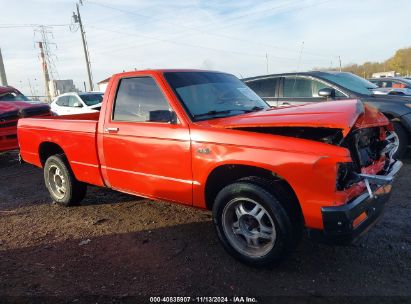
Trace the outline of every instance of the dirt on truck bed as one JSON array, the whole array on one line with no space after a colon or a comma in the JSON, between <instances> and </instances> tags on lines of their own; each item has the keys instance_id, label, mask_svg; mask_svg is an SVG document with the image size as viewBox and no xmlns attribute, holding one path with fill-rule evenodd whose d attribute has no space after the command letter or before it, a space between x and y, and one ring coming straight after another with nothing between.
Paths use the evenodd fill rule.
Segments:
<instances>
[{"instance_id":1,"label":"dirt on truck bed","mask_svg":"<svg viewBox=\"0 0 411 304\"><path fill-rule=\"evenodd\" d=\"M398 179L382 220L356 243L347 247L335 247L316 243L304 238L297 250L285 263L271 270L254 269L241 264L229 256L220 245L212 225L210 212L164 202L157 202L91 186L81 206L66 208L51 203L43 182L43 171L27 164L19 165L16 153L0 154L0 298L15 299L22 297L46 297L54 299L71 299L76 303L86 296L100 295L122 299L137 296L148 301L148 296L257 296L308 296L320 299L324 296L395 296L402 296L403 301L411 301L411 163L409 156Z\"/></svg>"}]
</instances>

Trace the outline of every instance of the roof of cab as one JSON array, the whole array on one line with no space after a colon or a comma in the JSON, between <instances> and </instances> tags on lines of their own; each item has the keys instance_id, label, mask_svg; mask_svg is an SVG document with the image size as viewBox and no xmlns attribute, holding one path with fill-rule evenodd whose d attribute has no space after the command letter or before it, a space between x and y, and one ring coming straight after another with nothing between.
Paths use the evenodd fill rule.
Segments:
<instances>
[{"instance_id":1,"label":"roof of cab","mask_svg":"<svg viewBox=\"0 0 411 304\"><path fill-rule=\"evenodd\" d=\"M220 73L224 73L225 75L225 72L209 70L195 69L145 69L147 70L142 70L130 71L119 73L114 74L113 76L121 77L138 75L145 74L163 74L169 72L207 72Z\"/></svg>"}]
</instances>

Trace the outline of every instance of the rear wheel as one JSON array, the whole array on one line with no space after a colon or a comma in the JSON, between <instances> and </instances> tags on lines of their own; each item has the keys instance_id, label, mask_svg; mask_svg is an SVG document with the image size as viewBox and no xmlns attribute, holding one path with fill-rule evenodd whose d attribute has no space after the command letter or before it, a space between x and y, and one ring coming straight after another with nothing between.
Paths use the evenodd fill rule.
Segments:
<instances>
[{"instance_id":1,"label":"rear wheel","mask_svg":"<svg viewBox=\"0 0 411 304\"><path fill-rule=\"evenodd\" d=\"M83 183L78 181L71 170L64 155L55 155L48 158L44 167L44 177L46 186L53 201L63 206L70 206L79 204L86 194L87 186Z\"/></svg>"},{"instance_id":2,"label":"rear wheel","mask_svg":"<svg viewBox=\"0 0 411 304\"><path fill-rule=\"evenodd\" d=\"M226 250L233 256L243 262L255 266L273 266L287 257L294 247L295 241L291 221L287 213L275 196L262 187L248 182L237 182L223 188L217 196L213 208L213 218L216 230L219 238Z\"/></svg>"},{"instance_id":3,"label":"rear wheel","mask_svg":"<svg viewBox=\"0 0 411 304\"><path fill-rule=\"evenodd\" d=\"M408 135L406 131L402 125L398 122L393 122L394 130L397 136L399 141L399 145L396 151L393 155L394 159L400 159L404 156L407 149L408 143Z\"/></svg>"}]
</instances>

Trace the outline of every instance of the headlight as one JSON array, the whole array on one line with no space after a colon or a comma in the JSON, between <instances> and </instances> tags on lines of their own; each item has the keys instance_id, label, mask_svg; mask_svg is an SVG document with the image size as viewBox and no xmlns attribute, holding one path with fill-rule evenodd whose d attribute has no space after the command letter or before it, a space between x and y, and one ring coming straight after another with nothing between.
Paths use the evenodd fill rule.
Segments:
<instances>
[{"instance_id":1,"label":"headlight","mask_svg":"<svg viewBox=\"0 0 411 304\"><path fill-rule=\"evenodd\" d=\"M336 187L338 191L342 191L350 186L354 183L359 181L359 177L356 173L355 166L355 164L351 162L347 162L349 163L339 163L337 164L337 168Z\"/></svg>"}]
</instances>

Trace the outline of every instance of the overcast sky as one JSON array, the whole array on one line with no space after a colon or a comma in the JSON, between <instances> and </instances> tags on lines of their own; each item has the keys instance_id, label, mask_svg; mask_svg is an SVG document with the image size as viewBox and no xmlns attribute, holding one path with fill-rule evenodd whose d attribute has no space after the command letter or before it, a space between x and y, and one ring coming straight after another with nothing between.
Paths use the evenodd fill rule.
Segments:
<instances>
[{"instance_id":1,"label":"overcast sky","mask_svg":"<svg viewBox=\"0 0 411 304\"><path fill-rule=\"evenodd\" d=\"M411 24L409 20L411 11L411 0L388 1L384 0L279 0L268 1L246 0L177 0L173 1L161 0L84 0L80 8L88 42L94 83L124 70L155 68L198 68L225 71L240 77L247 77L266 73L268 56L268 73L275 73L311 69L315 67L337 67L339 55L343 64L385 60L394 54L396 49L411 46L410 36ZM49 46L54 63L54 78L59 79L73 79L77 87L83 90L83 83L87 78L80 33L72 19L72 13L75 8L75 0L0 0L2 9L0 25L0 47L2 51L9 84L21 89L25 94L30 95L34 89L36 94L45 94L38 49L34 42L41 40L41 35L30 27L14 27L29 24L62 25L48 28L52 33L48 34ZM32 86L30 91L29 80Z\"/></svg>"}]
</instances>

